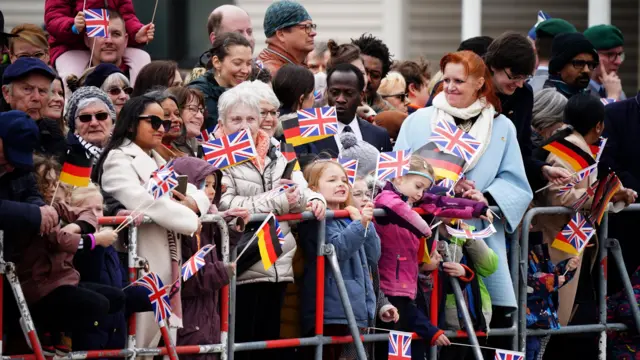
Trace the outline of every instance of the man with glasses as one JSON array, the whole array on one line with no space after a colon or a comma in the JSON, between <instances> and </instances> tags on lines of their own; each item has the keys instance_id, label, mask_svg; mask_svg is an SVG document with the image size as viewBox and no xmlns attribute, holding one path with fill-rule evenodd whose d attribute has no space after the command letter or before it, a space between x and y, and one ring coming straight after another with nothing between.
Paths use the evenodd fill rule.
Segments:
<instances>
[{"instance_id":1,"label":"man with glasses","mask_svg":"<svg viewBox=\"0 0 640 360\"><path fill-rule=\"evenodd\" d=\"M314 39L316 35L316 27L306 9L299 3L288 0L273 2L266 10L263 26L266 38L267 47L258 56L258 58L274 77L279 69L286 64L292 64L301 65L306 67L306 58L309 53L314 50Z\"/></svg>"},{"instance_id":2,"label":"man with glasses","mask_svg":"<svg viewBox=\"0 0 640 360\"><path fill-rule=\"evenodd\" d=\"M568 98L580 93L588 92L587 88L591 80L594 70L599 66L599 57L597 52L591 42L582 33L565 33L555 37L552 44L552 55L549 64L549 78L545 83L544 88L554 87L562 94Z\"/></svg>"},{"instance_id":3,"label":"man with glasses","mask_svg":"<svg viewBox=\"0 0 640 360\"><path fill-rule=\"evenodd\" d=\"M621 81L618 75L619 69L625 59L624 46L624 38L622 32L616 27L612 25L597 25L589 28L584 32L585 37L589 40L598 52L600 65L593 72L588 88L595 97L612 99L616 101L626 99L626 96L622 89Z\"/></svg>"},{"instance_id":4,"label":"man with glasses","mask_svg":"<svg viewBox=\"0 0 640 360\"><path fill-rule=\"evenodd\" d=\"M535 48L538 58L538 66L534 74L529 83L535 93L543 89L544 84L548 78L549 74L549 63L551 55L552 44L554 37L562 33L577 33L575 26L565 20L557 18L554 18L543 21L535 27Z\"/></svg>"}]
</instances>

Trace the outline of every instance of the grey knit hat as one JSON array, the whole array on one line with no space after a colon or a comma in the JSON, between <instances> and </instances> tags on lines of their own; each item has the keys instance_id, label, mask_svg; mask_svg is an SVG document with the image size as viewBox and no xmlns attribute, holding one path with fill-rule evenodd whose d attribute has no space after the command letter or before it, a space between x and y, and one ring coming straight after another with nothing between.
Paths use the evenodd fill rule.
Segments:
<instances>
[{"instance_id":1,"label":"grey knit hat","mask_svg":"<svg viewBox=\"0 0 640 360\"><path fill-rule=\"evenodd\" d=\"M107 107L113 121L116 122L116 113L114 105L106 93L97 87L88 86L78 88L75 92L74 91L68 101L65 117L70 133L75 132L75 119L79 110L78 106L82 100L96 99L104 103Z\"/></svg>"},{"instance_id":2,"label":"grey knit hat","mask_svg":"<svg viewBox=\"0 0 640 360\"><path fill-rule=\"evenodd\" d=\"M379 151L375 147L364 141L359 141L353 133L347 132L343 132L339 137L343 147L340 155L344 158L353 159L358 159L357 177L364 177L371 172L375 171L379 155Z\"/></svg>"},{"instance_id":3,"label":"grey knit hat","mask_svg":"<svg viewBox=\"0 0 640 360\"><path fill-rule=\"evenodd\" d=\"M311 19L310 15L302 5L297 2L288 0L274 2L267 8L263 24L265 36L268 38L274 35L277 30L289 27Z\"/></svg>"}]
</instances>

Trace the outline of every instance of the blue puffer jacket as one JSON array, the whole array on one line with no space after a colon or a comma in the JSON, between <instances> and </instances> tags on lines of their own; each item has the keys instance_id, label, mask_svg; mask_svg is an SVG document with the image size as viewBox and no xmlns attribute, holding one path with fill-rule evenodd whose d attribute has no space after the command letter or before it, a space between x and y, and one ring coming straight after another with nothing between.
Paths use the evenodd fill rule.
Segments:
<instances>
[{"instance_id":1,"label":"blue puffer jacket","mask_svg":"<svg viewBox=\"0 0 640 360\"><path fill-rule=\"evenodd\" d=\"M352 221L348 219L326 220L326 243L334 245L341 272L343 277L354 314L359 327L367 327L374 319L376 308L376 296L373 289L369 268L376 266L380 256L380 240L372 224L364 237L365 229L360 221ZM315 288L317 249L317 223L308 221L299 225L300 241L304 250L305 260L302 307L303 318L302 323L304 333L312 331L315 321ZM325 285L324 324L348 324L333 274L327 264L325 274Z\"/></svg>"}]
</instances>

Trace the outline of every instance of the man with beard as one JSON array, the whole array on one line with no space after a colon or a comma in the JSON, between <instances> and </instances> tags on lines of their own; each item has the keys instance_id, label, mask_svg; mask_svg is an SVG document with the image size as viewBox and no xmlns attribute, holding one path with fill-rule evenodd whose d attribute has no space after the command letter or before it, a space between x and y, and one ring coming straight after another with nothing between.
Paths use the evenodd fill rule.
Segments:
<instances>
[{"instance_id":1,"label":"man with beard","mask_svg":"<svg viewBox=\"0 0 640 360\"><path fill-rule=\"evenodd\" d=\"M584 33L585 37L593 44L599 55L600 66L596 68L592 75L592 79L589 85L589 90L591 90L591 94L597 97L612 99L617 101L626 99L626 95L623 91L618 72L625 58L624 47L624 38L622 32L616 27L612 25L598 25L588 28Z\"/></svg>"},{"instance_id":2,"label":"man with beard","mask_svg":"<svg viewBox=\"0 0 640 360\"><path fill-rule=\"evenodd\" d=\"M586 92L594 70L599 66L599 57L597 52L589 40L582 33L565 33L555 37L552 44L552 55L549 64L549 78L545 83L544 88L554 87L567 98L577 94Z\"/></svg>"},{"instance_id":3,"label":"man with beard","mask_svg":"<svg viewBox=\"0 0 640 360\"><path fill-rule=\"evenodd\" d=\"M366 87L365 98L367 104L377 113L387 110L393 110L392 106L377 93L379 87L383 78L387 75L391 68L392 60L388 47L379 39L369 34L363 34L359 39L352 39L352 43L360 48L366 72L368 79Z\"/></svg>"}]
</instances>

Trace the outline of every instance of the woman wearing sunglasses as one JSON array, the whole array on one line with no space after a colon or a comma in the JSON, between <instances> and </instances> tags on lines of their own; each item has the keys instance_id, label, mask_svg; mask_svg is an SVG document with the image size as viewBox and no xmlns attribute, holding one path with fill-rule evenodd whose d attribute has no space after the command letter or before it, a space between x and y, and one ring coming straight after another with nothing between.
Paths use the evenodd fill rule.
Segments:
<instances>
[{"instance_id":1,"label":"woman wearing sunglasses","mask_svg":"<svg viewBox=\"0 0 640 360\"><path fill-rule=\"evenodd\" d=\"M185 125L182 118L178 100L167 89L162 90L155 90L147 93L144 95L153 98L160 104L164 112L163 119L171 121L168 129L164 134L161 145L154 149L157 153L167 161L176 157L193 156L197 156L197 146L192 146L186 142L186 132Z\"/></svg>"},{"instance_id":2,"label":"woman wearing sunglasses","mask_svg":"<svg viewBox=\"0 0 640 360\"><path fill-rule=\"evenodd\" d=\"M129 99L133 91L129 80L119 68L113 64L108 63L104 63L95 67L93 71L87 75L83 86L94 86L99 88L105 92L109 97L114 105L116 112L116 117L112 118L115 121L123 106Z\"/></svg>"},{"instance_id":3,"label":"woman wearing sunglasses","mask_svg":"<svg viewBox=\"0 0 640 360\"><path fill-rule=\"evenodd\" d=\"M178 256L177 249L181 248L180 234L190 235L198 231L198 214L206 214L210 205L210 200L204 192L189 183L185 196L175 191L170 195L165 195L156 199L146 190L152 173L167 162L154 149L161 145L165 132L171 128L171 122L164 119L165 111L156 100L148 96L141 96L130 99L122 109L120 117L114 128L113 134L102 154L92 175L92 180L101 186L102 190L129 210L141 209L154 223L138 226L138 254L149 262L150 269L160 277L165 284L172 284L179 277ZM142 347L155 347L160 336L155 337L159 331L152 312L137 313L137 344ZM177 328L182 327L180 303L173 300L181 297L177 290L171 298L173 312L169 319L171 336L176 340Z\"/></svg>"}]
</instances>

